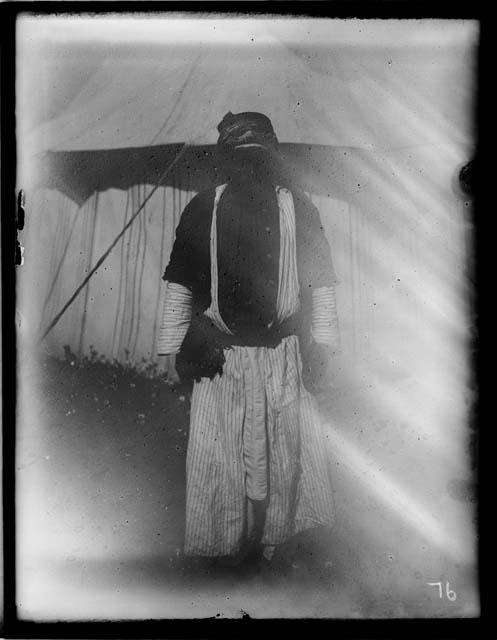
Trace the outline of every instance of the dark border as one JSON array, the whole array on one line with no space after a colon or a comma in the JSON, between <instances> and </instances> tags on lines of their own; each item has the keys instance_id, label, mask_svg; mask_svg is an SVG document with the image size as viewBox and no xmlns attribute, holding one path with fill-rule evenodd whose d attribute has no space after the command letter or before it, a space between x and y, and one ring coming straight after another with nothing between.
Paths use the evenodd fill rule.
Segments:
<instances>
[{"instance_id":1,"label":"dark border","mask_svg":"<svg viewBox=\"0 0 497 640\"><path fill-rule=\"evenodd\" d=\"M7 638L39 639L44 638L82 638L121 639L142 638L146 639L167 638L252 638L263 630L269 634L298 637L302 634L313 632L326 634L325 637L341 638L382 639L390 638L398 640L408 637L432 639L479 638L482 627L479 621L466 619L457 620L328 620L252 619L248 618L237 620L217 620L213 618L202 620L182 620L93 623L18 623Z\"/></svg>"},{"instance_id":2,"label":"dark border","mask_svg":"<svg viewBox=\"0 0 497 640\"><path fill-rule=\"evenodd\" d=\"M312 630L346 638L397 638L406 636L448 638L482 636L483 622L490 607L489 594L484 589L489 572L485 567L485 544L493 544L493 539L481 534L486 525L482 508L484 482L482 473L485 433L478 429L478 512L480 536L479 557L482 614L477 619L369 620L258 620L247 618L240 620L175 620L122 622L46 623L24 622L16 620L15 591L15 405L16 359L15 302L15 165L15 24L18 14L76 14L184 12L195 13L227 13L231 15L253 15L268 14L300 17L413 18L480 19L481 35L478 100L479 106L475 115L479 132L478 156L483 156L485 146L482 134L483 102L491 98L483 89L483 43L489 35L480 3L434 2L399 0L278 2L273 0L254 2L151 2L146 0L142 2L8 2L0 5L2 32L0 43L1 65L1 103L2 131L1 139L2 197L2 283L3 485L4 619L0 634L4 638L135 638L244 637L260 630L301 633ZM474 340L473 362L479 397L473 413L473 421L477 428L482 426L484 391L483 369L485 353L482 347L482 320L485 314L476 283L475 288L474 309L478 330ZM473 276L477 284L486 272L483 260L483 246L488 237L481 215L485 207L481 178L477 183L474 205L475 234L474 239L475 266ZM488 426L493 427L494 418Z\"/></svg>"},{"instance_id":3,"label":"dark border","mask_svg":"<svg viewBox=\"0 0 497 640\"><path fill-rule=\"evenodd\" d=\"M120 2L105 0L69 0L62 2L50 0L36 0L5 3L1 11L11 18L23 12L41 14L81 14L96 15L104 13L142 13L175 12L202 13L205 18L208 13L223 13L232 15L255 15L268 14L301 17L362 18L435 18L458 19L479 19L482 15L480 3L476 0L472 3L433 1L419 0L293 0L289 2L274 0L245 1L207 0L177 1L131 0Z\"/></svg>"},{"instance_id":4,"label":"dark border","mask_svg":"<svg viewBox=\"0 0 497 640\"><path fill-rule=\"evenodd\" d=\"M17 359L16 353L15 306L15 290L16 276L15 272L16 214L15 177L16 158L15 117L14 107L15 101L15 33L9 16L0 38L1 74L1 168L2 172L1 189L1 255L2 271L1 275L2 335L2 415L3 436L2 445L3 462L2 495L4 508L2 517L3 531L3 614L5 622L15 620L15 600L13 596L15 588L15 423ZM0 633L7 631L5 627Z\"/></svg>"}]
</instances>

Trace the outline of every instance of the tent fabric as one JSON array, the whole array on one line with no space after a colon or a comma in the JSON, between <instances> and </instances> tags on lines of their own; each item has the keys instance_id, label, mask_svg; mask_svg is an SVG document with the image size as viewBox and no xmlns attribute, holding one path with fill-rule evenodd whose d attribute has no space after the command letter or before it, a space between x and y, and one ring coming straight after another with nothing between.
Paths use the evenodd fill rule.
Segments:
<instances>
[{"instance_id":1,"label":"tent fabric","mask_svg":"<svg viewBox=\"0 0 497 640\"><path fill-rule=\"evenodd\" d=\"M72 151L147 147L170 143L216 144L217 125L226 112L256 111L268 114L279 140L283 142L385 150L411 145L433 144L435 134L448 143L467 143L471 133L470 124L465 119L472 96L471 75L467 63L467 52L454 47L386 48L378 47L369 49L358 47L296 49L277 42L254 49L244 47L170 46L137 48L107 57L57 117L37 128L30 137L33 150Z\"/></svg>"},{"instance_id":2,"label":"tent fabric","mask_svg":"<svg viewBox=\"0 0 497 640\"><path fill-rule=\"evenodd\" d=\"M331 247L338 279L337 304L345 353L371 358L377 345L392 337L399 308L412 308L411 320L418 318L417 330L421 331L425 314L435 303L430 297L442 289L453 302L448 304L447 321L454 321L462 332L464 325L464 269L469 223L461 214L462 201L452 187L448 170L442 165L437 180L428 156L414 160L398 153L380 168L375 164L367 165L371 181L362 186L347 200L310 194L318 209ZM62 345L70 345L74 351L87 352L91 344L101 354L111 358L140 360L153 358L160 298L161 276L168 261L176 226L182 211L195 192L162 186L155 193L136 222L122 239L79 297L47 338L47 348L62 353ZM30 198L30 221L23 238L26 247L20 291L23 314L34 332L44 329L127 221L152 187L142 185L123 190L112 189L94 195L81 207L59 192L51 189L38 190L35 200ZM426 167L421 174L418 164Z\"/></svg>"},{"instance_id":3,"label":"tent fabric","mask_svg":"<svg viewBox=\"0 0 497 640\"><path fill-rule=\"evenodd\" d=\"M271 117L290 176L318 202L324 226L333 224L337 203L346 203L349 211L362 211L370 222L391 215L390 252L407 227L415 243L423 227L430 228L439 215L449 227L456 225L459 196L454 176L475 151L472 125L474 42L402 46L294 46L276 40L259 47L205 44L92 47L92 54L105 53L101 61L90 56L88 48L68 47L65 67L57 48L38 59L38 69L50 78L58 102L49 119L26 131L40 116L20 118L20 179L31 203L32 221L25 243L28 256L31 236L37 243L34 251L48 268L34 275L41 306L34 313L38 328L48 324L130 216L180 151L185 151L140 216L63 319L47 345L68 344L77 351L88 349L89 341L106 357L152 358L159 294L157 275L163 272L181 211L193 194L219 181L214 152L218 122L227 111L262 111ZM367 242L367 236L355 237L352 212L329 240L337 255L353 242ZM351 329L357 347L362 323L373 314L370 308L366 315L353 311ZM357 306L356 289L343 296L346 310ZM51 255L45 255L37 240L46 233ZM342 255L343 266L352 287L354 270ZM97 309L114 305L114 322L108 323L109 313ZM33 87L25 80L20 83L27 99ZM71 78L75 71L82 80L78 87ZM409 246L403 259L408 262L413 248Z\"/></svg>"},{"instance_id":4,"label":"tent fabric","mask_svg":"<svg viewBox=\"0 0 497 640\"><path fill-rule=\"evenodd\" d=\"M69 49L67 66L60 69L60 57L66 50L58 50L32 63L49 74L54 95L67 93L66 100L60 97L57 115L31 129L37 118L29 113L18 122L22 143L20 168L23 182L29 181L29 173L24 179L25 156L40 185L61 189L81 203L94 191L155 182L163 166L169 163L184 142L192 146L175 173L185 181L192 178L200 191L211 178L218 123L227 111L261 111L270 117L286 158L296 175L303 176L308 190L322 194L341 183L340 176L350 172L350 163L368 151L380 154L404 148L425 147L451 154L474 143L472 118L474 46L379 46L295 47L277 41L257 47L227 45L209 46L205 44L145 46L102 48L102 62L84 63L79 91L71 90L70 70L83 66L80 59ZM38 99L26 77L21 85L27 98Z\"/></svg>"},{"instance_id":5,"label":"tent fabric","mask_svg":"<svg viewBox=\"0 0 497 640\"><path fill-rule=\"evenodd\" d=\"M181 143L149 147L80 151L48 151L37 155L33 163L36 167L36 183L39 187L56 189L81 205L96 191L102 192L111 189L123 189L142 184L155 185L165 168L172 163L183 150ZM346 199L352 197L360 183L364 184L370 179L366 169L372 158L380 159L383 155L359 149L291 143L281 143L280 148L283 163L291 183L298 184L303 191ZM179 160L161 183L161 185L199 192L223 181L219 171L214 145L194 145L187 147Z\"/></svg>"}]
</instances>

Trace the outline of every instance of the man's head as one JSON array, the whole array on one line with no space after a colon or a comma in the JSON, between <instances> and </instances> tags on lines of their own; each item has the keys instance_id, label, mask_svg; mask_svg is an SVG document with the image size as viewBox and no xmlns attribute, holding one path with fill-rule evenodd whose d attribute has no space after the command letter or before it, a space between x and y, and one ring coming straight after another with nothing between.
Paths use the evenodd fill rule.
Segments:
<instances>
[{"instance_id":1,"label":"man's head","mask_svg":"<svg viewBox=\"0 0 497 640\"><path fill-rule=\"evenodd\" d=\"M235 114L228 112L218 126L219 136L217 144L218 155L226 173L233 177L238 175L247 178L259 178L270 177L273 172L273 163L278 154L278 141L269 118L263 114L255 112L246 112Z\"/></svg>"},{"instance_id":2,"label":"man's head","mask_svg":"<svg viewBox=\"0 0 497 640\"><path fill-rule=\"evenodd\" d=\"M219 138L217 144L219 151L224 151L257 147L272 152L276 151L278 146L278 141L269 118L263 114L255 112L246 112L235 114L228 112L219 124L217 128L219 132Z\"/></svg>"}]
</instances>

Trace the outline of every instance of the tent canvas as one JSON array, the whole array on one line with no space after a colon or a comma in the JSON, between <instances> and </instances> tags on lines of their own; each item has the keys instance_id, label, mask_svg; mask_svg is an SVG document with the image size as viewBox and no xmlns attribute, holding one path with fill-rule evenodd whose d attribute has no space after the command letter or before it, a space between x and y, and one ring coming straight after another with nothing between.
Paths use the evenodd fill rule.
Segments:
<instances>
[{"instance_id":1,"label":"tent canvas","mask_svg":"<svg viewBox=\"0 0 497 640\"><path fill-rule=\"evenodd\" d=\"M59 205L49 206L42 223L50 237L56 227L56 252L51 251L51 267L38 272L43 281L34 289L45 294L34 315L46 326L69 293L112 239L111 235L126 219L123 190L129 205L138 206L137 194L146 195L186 142L190 146L153 197L145 215L121 242L131 248L125 265L118 263L118 253L110 257L101 273L93 278L85 295L61 321L46 345L66 344L87 350L94 336L107 336L95 345L103 355L123 358L126 351L138 359L152 357L157 287L152 287L166 262L171 240L171 228L164 246L154 245L163 232L157 228L178 220L186 196L216 181L214 150L217 123L226 111L259 110L270 114L290 169L305 189L317 198L332 242L333 209L342 205L373 208L377 194L384 210L406 189L415 171L438 179L438 189L445 183L444 198L451 197L449 182L471 152L473 79L474 27L455 21L450 32L415 23L395 34L395 25L382 25L383 38L374 39L375 24L366 29L360 21L350 21L348 39L342 34L334 46L327 46L328 32L343 33L333 21L310 21L309 37L297 36L295 21L234 21L232 37L211 35L224 22L206 21L192 30L182 21L160 23L151 42L113 42L108 28L106 41L83 40L76 26L73 35L49 44L38 34L38 46L26 47L26 63L19 76L27 101L38 89L49 92L47 101L58 102L58 113L43 123L37 110L28 108L20 120L20 184L44 187L32 200L37 207L45 196L60 201L61 193L75 201L61 205L67 213L60 217ZM107 316L110 308L115 308L115 325L130 323L129 338L117 349L115 334L95 318ZM112 289L104 275L120 273L123 281L142 282L140 295L133 304L114 279ZM423 188L411 193L413 213L430 192ZM68 79L79 64L84 82L76 88ZM432 185L432 203L448 212L449 201L442 203ZM34 82L29 73L50 78L49 84ZM136 314L140 329L134 341L135 321L123 316ZM88 50L100 53L100 63L89 58ZM408 199L401 207L406 211L411 204ZM386 202L385 189L394 195ZM370 210L367 215L370 225L374 218ZM126 26L117 21L117 32ZM31 22L24 26L28 37ZM340 262L340 247L334 249ZM369 37L361 37L361 26ZM49 225L47 215L55 216Z\"/></svg>"}]
</instances>

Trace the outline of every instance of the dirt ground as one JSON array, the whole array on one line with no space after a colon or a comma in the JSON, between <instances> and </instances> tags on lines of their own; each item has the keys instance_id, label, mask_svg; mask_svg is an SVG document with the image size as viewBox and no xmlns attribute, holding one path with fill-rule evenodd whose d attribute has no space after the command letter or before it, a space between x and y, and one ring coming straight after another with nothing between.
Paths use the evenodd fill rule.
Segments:
<instances>
[{"instance_id":1,"label":"dirt ground","mask_svg":"<svg viewBox=\"0 0 497 640\"><path fill-rule=\"evenodd\" d=\"M185 463L189 416L189 394L186 386L168 384L164 379L100 359L97 354L80 361L68 351L65 359L47 358L41 363L32 391L31 412L19 437L19 472L21 545L19 598L27 619L108 619L191 617L332 617L336 618L446 616L456 612L453 601L441 603L434 588L425 588L430 579L452 579L454 565L424 547L425 566L416 566L414 546L422 544L415 536L407 545L404 531L394 519L382 532L375 523L387 520L335 462L338 525L332 530L305 534L278 550L279 568L271 572L220 566L209 562L193 564L182 556L185 501ZM473 575L464 568L457 571L459 593L464 583L471 594ZM475 608L473 595L457 603L457 615L468 615ZM321 400L322 411L328 412L331 398Z\"/></svg>"}]
</instances>

